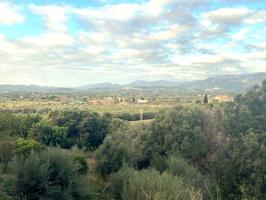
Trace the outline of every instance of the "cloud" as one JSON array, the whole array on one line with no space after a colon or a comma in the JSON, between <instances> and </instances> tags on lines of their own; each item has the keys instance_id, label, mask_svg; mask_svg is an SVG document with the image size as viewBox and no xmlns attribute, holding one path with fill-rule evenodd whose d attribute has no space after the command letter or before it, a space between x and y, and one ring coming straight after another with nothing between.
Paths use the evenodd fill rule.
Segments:
<instances>
[{"instance_id":1,"label":"cloud","mask_svg":"<svg viewBox=\"0 0 266 200\"><path fill-rule=\"evenodd\" d=\"M64 47L71 46L75 44L75 41L73 37L68 34L64 33L56 32L49 32L40 35L27 37L22 39L22 41L28 45L32 45L42 47Z\"/></svg>"},{"instance_id":2,"label":"cloud","mask_svg":"<svg viewBox=\"0 0 266 200\"><path fill-rule=\"evenodd\" d=\"M21 8L18 6L13 6L10 4L5 2L1 3L0 1L0 25L10 25L14 24L21 23L23 22L25 18L21 13Z\"/></svg>"},{"instance_id":3,"label":"cloud","mask_svg":"<svg viewBox=\"0 0 266 200\"><path fill-rule=\"evenodd\" d=\"M224 25L224 24L229 25L236 25L241 23L250 16L251 16L253 12L250 9L246 8L221 8L219 9L207 12L202 14L203 19L202 24L206 26L209 26L217 24Z\"/></svg>"},{"instance_id":4,"label":"cloud","mask_svg":"<svg viewBox=\"0 0 266 200\"><path fill-rule=\"evenodd\" d=\"M43 16L43 20L44 24L50 31L63 32L67 31L67 25L66 23L68 19L66 15L67 9L69 8L62 6L57 6L51 5L39 6L34 4L30 4L29 7L30 10L35 14Z\"/></svg>"},{"instance_id":5,"label":"cloud","mask_svg":"<svg viewBox=\"0 0 266 200\"><path fill-rule=\"evenodd\" d=\"M72 8L68 11L71 13L77 15L82 18L84 19L105 20L109 20L126 21L133 17L137 12L141 11L141 6L137 4L119 4L117 5L108 5L97 9L89 7L90 8Z\"/></svg>"},{"instance_id":6,"label":"cloud","mask_svg":"<svg viewBox=\"0 0 266 200\"><path fill-rule=\"evenodd\" d=\"M29 17L41 16L42 20L42 25L46 29L41 33L21 37L17 39L10 39L8 35L0 34L0 74L6 78L1 80L2 82L15 83L31 83L45 85L72 86L104 81L127 82L138 79L154 80L159 79L193 79L204 78L219 74L252 72L265 70L266 41L265 34L265 10L247 6L240 5L229 8L229 3L222 7L214 9L212 1L200 0L189 1L185 0L150 0L139 3L132 3L112 4L111 1L96 7L76 7L72 5L38 5L34 4L24 5L24 9L28 8L30 12ZM13 9L20 13L21 6L8 4Z\"/></svg>"},{"instance_id":7,"label":"cloud","mask_svg":"<svg viewBox=\"0 0 266 200\"><path fill-rule=\"evenodd\" d=\"M253 24L255 25L261 23L265 23L266 21L266 12L265 10L262 10L258 11L252 13L254 14L245 20L245 23L249 24Z\"/></svg>"}]
</instances>

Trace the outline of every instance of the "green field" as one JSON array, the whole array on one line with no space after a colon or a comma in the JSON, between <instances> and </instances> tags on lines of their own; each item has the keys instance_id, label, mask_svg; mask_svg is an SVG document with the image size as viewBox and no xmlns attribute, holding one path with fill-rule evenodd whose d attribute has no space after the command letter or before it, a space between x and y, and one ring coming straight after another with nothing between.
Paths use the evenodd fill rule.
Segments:
<instances>
[{"instance_id":1,"label":"green field","mask_svg":"<svg viewBox=\"0 0 266 200\"><path fill-rule=\"evenodd\" d=\"M142 112L140 111L147 112L157 112L160 110L171 107L172 105L163 104L157 105L153 105L147 104L143 105L137 104L106 104L94 105L87 103L80 102L76 103L73 102L69 103L54 101L29 100L8 100L0 102L0 109L15 112L15 113L26 112L32 113L33 112L44 114L50 112L48 111L61 110L70 109L95 112L102 114L105 113L119 114L123 113L127 113L134 114Z\"/></svg>"}]
</instances>

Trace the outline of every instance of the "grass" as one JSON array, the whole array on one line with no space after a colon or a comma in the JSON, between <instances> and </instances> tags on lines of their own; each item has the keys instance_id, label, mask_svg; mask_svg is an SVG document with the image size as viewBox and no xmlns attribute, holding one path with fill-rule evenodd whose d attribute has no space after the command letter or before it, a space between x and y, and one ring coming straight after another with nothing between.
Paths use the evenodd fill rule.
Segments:
<instances>
[{"instance_id":1,"label":"grass","mask_svg":"<svg viewBox=\"0 0 266 200\"><path fill-rule=\"evenodd\" d=\"M104 190L106 187L106 186L108 183L103 180L103 179L99 177L95 174L95 170L96 160L94 159L93 152L92 154L88 156L87 160L89 168L89 170L87 176L88 184L89 182L90 197L95 200L101 200L106 199L105 195L104 194Z\"/></svg>"},{"instance_id":2,"label":"grass","mask_svg":"<svg viewBox=\"0 0 266 200\"><path fill-rule=\"evenodd\" d=\"M154 119L150 119L146 120L144 120L132 121L127 122L132 126L144 125L148 125L151 124Z\"/></svg>"}]
</instances>

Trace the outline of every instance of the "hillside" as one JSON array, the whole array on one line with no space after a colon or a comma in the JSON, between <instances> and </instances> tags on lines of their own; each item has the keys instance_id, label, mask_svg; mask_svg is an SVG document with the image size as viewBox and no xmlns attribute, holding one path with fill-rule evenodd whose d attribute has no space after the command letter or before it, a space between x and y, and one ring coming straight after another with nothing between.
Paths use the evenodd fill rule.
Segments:
<instances>
[{"instance_id":1,"label":"hillside","mask_svg":"<svg viewBox=\"0 0 266 200\"><path fill-rule=\"evenodd\" d=\"M175 81L168 81L164 80L152 81L145 81L141 80L135 81L129 84L122 85L106 82L95 84L82 86L74 88L66 88L48 87L33 85L0 85L0 93L63 93L83 91L87 92L86 91L102 89L108 90L139 89L143 89L166 88L176 88L181 89L184 91L188 91L203 90L213 92L244 92L249 88L261 82L266 79L266 75L265 71L260 73L249 74L237 75L225 75L207 78L208 79L179 83L181 82Z\"/></svg>"},{"instance_id":2,"label":"hillside","mask_svg":"<svg viewBox=\"0 0 266 200\"><path fill-rule=\"evenodd\" d=\"M266 80L266 73L257 73L253 74L235 75L225 75L221 76L213 77L203 80L199 80L190 82L183 84L182 85L183 88L190 89L194 89L210 91L216 91L237 92L243 92L247 90L249 88L255 85L261 83L265 78Z\"/></svg>"}]
</instances>

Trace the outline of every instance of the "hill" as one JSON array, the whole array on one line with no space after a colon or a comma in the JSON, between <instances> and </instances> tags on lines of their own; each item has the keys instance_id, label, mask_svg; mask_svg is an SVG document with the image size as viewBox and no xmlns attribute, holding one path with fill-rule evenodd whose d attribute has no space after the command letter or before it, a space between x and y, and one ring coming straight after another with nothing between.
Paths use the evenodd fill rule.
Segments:
<instances>
[{"instance_id":1,"label":"hill","mask_svg":"<svg viewBox=\"0 0 266 200\"><path fill-rule=\"evenodd\" d=\"M107 82L103 82L103 83L94 84L90 85L87 85L76 88L77 89L83 90L94 89L118 89L122 86L121 85Z\"/></svg>"},{"instance_id":2,"label":"hill","mask_svg":"<svg viewBox=\"0 0 266 200\"><path fill-rule=\"evenodd\" d=\"M243 92L247 90L249 88L257 84L260 84L265 78L266 80L266 73L261 72L263 73L248 74L238 75L225 75L221 76L213 77L203 80L199 80L185 83L181 85L182 88L192 90L198 90L215 91L236 92Z\"/></svg>"},{"instance_id":3,"label":"hill","mask_svg":"<svg viewBox=\"0 0 266 200\"><path fill-rule=\"evenodd\" d=\"M129 87L144 88L150 88L167 87L178 87L178 83L164 80L152 81L145 81L140 80L133 82L128 85Z\"/></svg>"},{"instance_id":4,"label":"hill","mask_svg":"<svg viewBox=\"0 0 266 200\"><path fill-rule=\"evenodd\" d=\"M259 84L266 78L266 73L262 72L260 73L249 74L237 75L225 75L207 78L208 79L179 83L181 82L175 81L168 81L164 80L152 81L145 81L141 80L135 81L129 84L122 85L106 82L95 84L82 86L74 88L65 88L49 87L34 85L0 85L0 93L59 93L82 92L86 92L91 90L96 91L100 89L103 90L118 90L143 89L166 88L171 88L180 89L183 91L192 91L203 90L213 92L243 92L254 85Z\"/></svg>"},{"instance_id":5,"label":"hill","mask_svg":"<svg viewBox=\"0 0 266 200\"><path fill-rule=\"evenodd\" d=\"M49 87L45 86L31 85L11 85L8 84L4 85L0 85L0 93L4 94L13 93L67 93L71 91L72 91L72 89L66 88Z\"/></svg>"}]
</instances>

